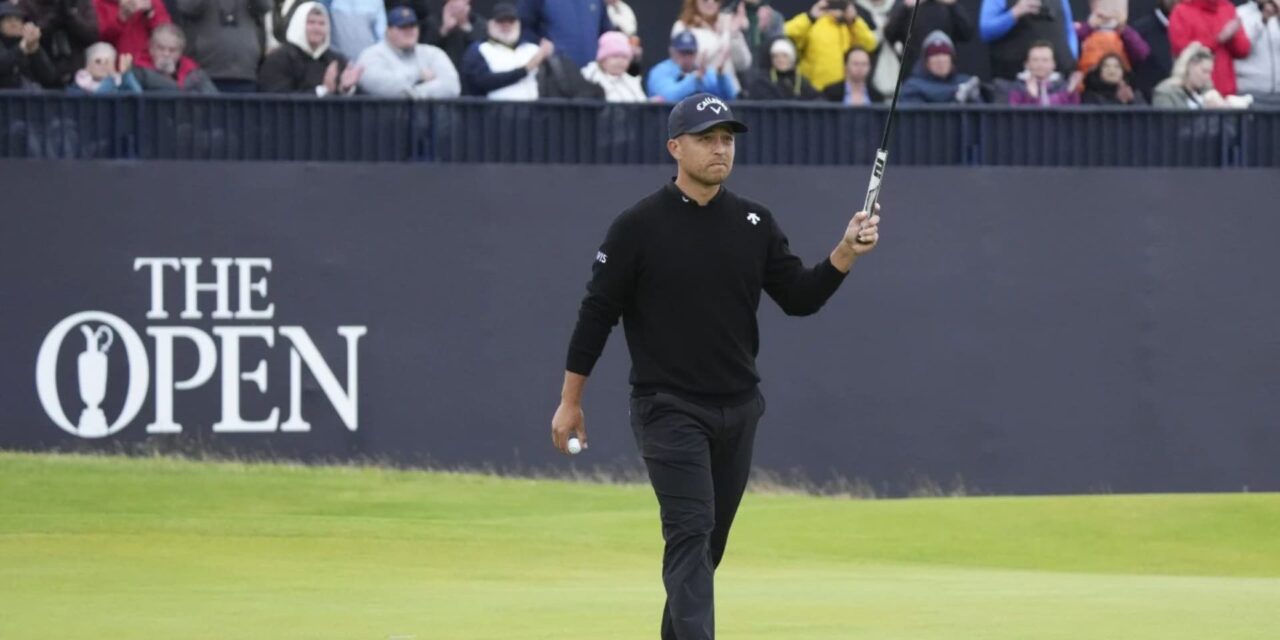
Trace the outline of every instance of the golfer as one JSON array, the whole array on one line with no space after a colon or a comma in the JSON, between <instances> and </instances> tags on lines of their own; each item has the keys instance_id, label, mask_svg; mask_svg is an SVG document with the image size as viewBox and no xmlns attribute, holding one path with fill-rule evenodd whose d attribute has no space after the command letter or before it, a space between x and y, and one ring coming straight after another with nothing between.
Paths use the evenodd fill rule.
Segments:
<instances>
[{"instance_id":1,"label":"golfer","mask_svg":"<svg viewBox=\"0 0 1280 640\"><path fill-rule=\"evenodd\" d=\"M877 246L879 216L858 211L828 258L809 269L790 251L787 239L769 208L729 191L723 185L734 165L735 135L748 130L719 98L702 92L680 101L669 114L667 149L677 162L676 178L616 217L598 252L569 348L561 402L552 420L552 440L565 453L571 436L587 446L582 401L585 384L613 327L621 316L632 361L631 426L658 500L664 540L663 579L667 596L662 615L661 636L664 640L710 640L714 638L713 574L724 554L729 530L747 483L757 423L765 409L755 362L758 349L757 311L763 290L789 315L812 315L837 289L857 259Z\"/></svg>"}]
</instances>

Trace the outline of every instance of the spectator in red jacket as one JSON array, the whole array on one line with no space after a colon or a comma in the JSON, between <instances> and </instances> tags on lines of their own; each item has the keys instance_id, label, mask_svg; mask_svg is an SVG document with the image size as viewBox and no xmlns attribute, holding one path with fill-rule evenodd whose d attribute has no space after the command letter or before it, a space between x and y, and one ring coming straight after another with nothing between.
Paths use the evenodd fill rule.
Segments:
<instances>
[{"instance_id":1,"label":"spectator in red jacket","mask_svg":"<svg viewBox=\"0 0 1280 640\"><path fill-rule=\"evenodd\" d=\"M121 56L129 54L140 62L147 60L149 43L152 31L160 25L173 22L162 0L93 0L98 19L98 24L102 41L112 44Z\"/></svg>"},{"instance_id":2,"label":"spectator in red jacket","mask_svg":"<svg viewBox=\"0 0 1280 640\"><path fill-rule=\"evenodd\" d=\"M1178 56L1192 42L1198 42L1207 47L1214 55L1213 82L1218 92L1224 95L1234 95L1238 91L1234 68L1234 60L1246 57L1250 54L1251 46L1234 6L1229 0L1184 0L1175 7L1170 17L1168 32L1173 55Z\"/></svg>"},{"instance_id":3,"label":"spectator in red jacket","mask_svg":"<svg viewBox=\"0 0 1280 640\"><path fill-rule=\"evenodd\" d=\"M162 91L213 94L218 92L211 78L193 59L184 55L186 47L186 35L176 24L159 25L153 32L149 47L149 59L135 65L133 71L144 91Z\"/></svg>"}]
</instances>

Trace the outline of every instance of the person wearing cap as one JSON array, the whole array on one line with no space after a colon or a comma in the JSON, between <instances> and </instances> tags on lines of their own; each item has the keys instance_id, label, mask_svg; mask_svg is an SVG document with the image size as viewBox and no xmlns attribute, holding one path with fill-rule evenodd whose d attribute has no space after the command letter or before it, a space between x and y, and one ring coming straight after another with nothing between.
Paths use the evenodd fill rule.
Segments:
<instances>
[{"instance_id":1,"label":"person wearing cap","mask_svg":"<svg viewBox=\"0 0 1280 640\"><path fill-rule=\"evenodd\" d=\"M462 76L467 95L485 96L495 100L535 100L539 98L538 81L539 68L555 53L555 46L545 38L539 45L521 41L522 25L514 5L503 2L495 5L487 27L488 40L474 44L465 54L462 69Z\"/></svg>"},{"instance_id":2,"label":"person wearing cap","mask_svg":"<svg viewBox=\"0 0 1280 640\"><path fill-rule=\"evenodd\" d=\"M0 89L38 88L42 85L49 86L56 83L58 74L50 58L41 47L41 30L35 24L28 22L21 8L5 0L0 0Z\"/></svg>"},{"instance_id":3,"label":"person wearing cap","mask_svg":"<svg viewBox=\"0 0 1280 640\"><path fill-rule=\"evenodd\" d=\"M384 0L332 0L329 4L332 26L332 47L349 59L357 59L364 50L385 39L388 25L388 15Z\"/></svg>"},{"instance_id":4,"label":"person wearing cap","mask_svg":"<svg viewBox=\"0 0 1280 640\"><path fill-rule=\"evenodd\" d=\"M630 41L626 35L618 31L610 31L600 35L596 60L581 69L584 79L603 87L606 102L645 102L647 98L638 77L626 73L632 61L633 50Z\"/></svg>"},{"instance_id":5,"label":"person wearing cap","mask_svg":"<svg viewBox=\"0 0 1280 640\"><path fill-rule=\"evenodd\" d=\"M187 54L210 76L220 92L253 92L257 90L257 77L263 54L263 44L259 25L272 6L272 0L172 0L172 7L182 24L187 42ZM147 55L138 57L139 66L148 60L150 45Z\"/></svg>"},{"instance_id":6,"label":"person wearing cap","mask_svg":"<svg viewBox=\"0 0 1280 640\"><path fill-rule=\"evenodd\" d=\"M831 253L811 268L792 253L777 217L765 205L732 192L724 186L733 168L736 135L748 131L722 99L704 92L682 99L669 114L667 150L676 162L677 177L617 216L595 254L591 274L568 349L561 399L550 426L553 445L566 454L571 436L587 447L582 399L586 381L602 352L613 327L621 318L631 359L630 423L659 504L664 541L663 580L667 596L662 612L661 637L667 640L711 640L715 637L713 583L749 475L757 424L765 409L756 362L759 333L756 314L764 292L789 316L815 314L839 287L857 259L877 245L879 216L856 212Z\"/></svg>"},{"instance_id":7,"label":"person wearing cap","mask_svg":"<svg viewBox=\"0 0 1280 640\"><path fill-rule=\"evenodd\" d=\"M697 38L691 32L685 31L672 36L669 58L651 68L647 81L648 94L669 102L677 102L692 94L706 92L725 100L736 99L739 89L733 80L721 72L728 56L728 49L724 50L720 56L710 61L699 55Z\"/></svg>"},{"instance_id":8,"label":"person wearing cap","mask_svg":"<svg viewBox=\"0 0 1280 640\"><path fill-rule=\"evenodd\" d=\"M917 65L912 75L903 84L899 99L903 104L938 103L957 103L980 102L979 79L956 71L955 50L950 37L941 31L934 31L926 36Z\"/></svg>"},{"instance_id":9,"label":"person wearing cap","mask_svg":"<svg viewBox=\"0 0 1280 640\"><path fill-rule=\"evenodd\" d=\"M680 12L671 29L670 36L687 30L697 39L699 52L707 59L714 60L723 55L725 62L716 65L719 73L728 76L736 86L742 87L740 75L752 69L753 56L746 32L750 26L746 4L740 1L732 11L724 11L725 0L683 0Z\"/></svg>"},{"instance_id":10,"label":"person wearing cap","mask_svg":"<svg viewBox=\"0 0 1280 640\"><path fill-rule=\"evenodd\" d=\"M757 70L749 74L742 97L753 100L816 100L822 96L796 69L797 54L794 46L789 39L783 37L775 40L769 47L771 65L768 70Z\"/></svg>"},{"instance_id":11,"label":"person wearing cap","mask_svg":"<svg viewBox=\"0 0 1280 640\"><path fill-rule=\"evenodd\" d=\"M387 97L408 97L416 99L442 99L458 97L461 93L461 84L457 70L444 51L432 45L419 43L420 31L417 13L407 6L395 6L388 13L388 27L385 40L368 48L360 55L357 65L363 69L359 82L360 90L371 95Z\"/></svg>"},{"instance_id":12,"label":"person wearing cap","mask_svg":"<svg viewBox=\"0 0 1280 640\"><path fill-rule=\"evenodd\" d=\"M362 73L361 65L350 65L346 57L331 48L331 34L329 14L321 2L306 1L300 3L290 12L284 44L268 54L260 69L259 82L261 91L271 93L310 94L319 97L349 95L354 93Z\"/></svg>"}]
</instances>

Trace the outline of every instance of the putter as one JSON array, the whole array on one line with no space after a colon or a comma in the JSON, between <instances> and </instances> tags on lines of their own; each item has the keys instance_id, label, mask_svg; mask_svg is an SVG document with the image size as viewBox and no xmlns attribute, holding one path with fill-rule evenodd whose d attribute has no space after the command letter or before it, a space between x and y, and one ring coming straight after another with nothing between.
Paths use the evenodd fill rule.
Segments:
<instances>
[{"instance_id":1,"label":"putter","mask_svg":"<svg viewBox=\"0 0 1280 640\"><path fill-rule=\"evenodd\" d=\"M900 67L890 108L883 132L881 142L877 151L863 209L870 215L875 215L875 208L881 188L883 176L887 165L890 137L897 109L899 96L908 66L903 63ZM909 52L914 29L914 23L919 7L926 0L917 0L912 9L908 25L908 29L903 49L904 53ZM867 244L859 238L858 243Z\"/></svg>"}]
</instances>

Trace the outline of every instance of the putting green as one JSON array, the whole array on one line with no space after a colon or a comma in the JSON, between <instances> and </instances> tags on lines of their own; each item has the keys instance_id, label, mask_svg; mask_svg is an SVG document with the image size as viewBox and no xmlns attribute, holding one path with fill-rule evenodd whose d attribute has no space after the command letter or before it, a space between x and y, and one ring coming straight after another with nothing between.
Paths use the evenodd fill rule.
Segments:
<instances>
[{"instance_id":1,"label":"putting green","mask_svg":"<svg viewBox=\"0 0 1280 640\"><path fill-rule=\"evenodd\" d=\"M612 486L349 467L323 467L0 453L0 638L210 638L600 640L657 638L661 544L653 496L647 486ZM868 501L776 495L747 495L717 582L719 636L730 639L1023 640L1029 639L1222 640L1280 638L1280 494L960 498Z\"/></svg>"}]
</instances>

